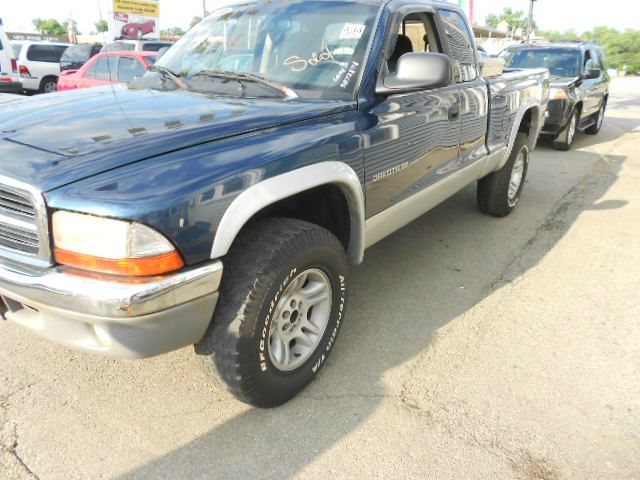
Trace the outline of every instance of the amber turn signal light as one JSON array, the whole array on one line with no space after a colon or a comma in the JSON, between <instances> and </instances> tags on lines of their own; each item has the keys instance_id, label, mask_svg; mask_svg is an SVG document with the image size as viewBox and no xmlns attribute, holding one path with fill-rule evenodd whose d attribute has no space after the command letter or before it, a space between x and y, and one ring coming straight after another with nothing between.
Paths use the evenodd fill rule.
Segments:
<instances>
[{"instance_id":1,"label":"amber turn signal light","mask_svg":"<svg viewBox=\"0 0 640 480\"><path fill-rule=\"evenodd\" d=\"M139 258L115 259L108 259L91 256L56 248L55 251L55 258L57 263L81 269L86 270L124 276L141 277L158 275L174 271L183 267L184 263L180 256L176 251L155 256Z\"/></svg>"}]
</instances>

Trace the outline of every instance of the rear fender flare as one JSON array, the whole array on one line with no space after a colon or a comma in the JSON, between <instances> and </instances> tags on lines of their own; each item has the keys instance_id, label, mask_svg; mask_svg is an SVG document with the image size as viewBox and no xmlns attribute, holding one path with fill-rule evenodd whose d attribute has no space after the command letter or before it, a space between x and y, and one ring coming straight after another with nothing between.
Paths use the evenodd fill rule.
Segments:
<instances>
[{"instance_id":1,"label":"rear fender flare","mask_svg":"<svg viewBox=\"0 0 640 480\"><path fill-rule=\"evenodd\" d=\"M528 144L530 152L534 150L540 130L543 128L544 117L540 115L540 108L539 99L531 98L530 100L521 105L516 114L511 130L508 144L503 156L499 164L495 170L500 170L507 162L513 149L514 143L521 124L526 114L530 110L532 110L532 121L534 123L529 133L529 140Z\"/></svg>"}]
</instances>

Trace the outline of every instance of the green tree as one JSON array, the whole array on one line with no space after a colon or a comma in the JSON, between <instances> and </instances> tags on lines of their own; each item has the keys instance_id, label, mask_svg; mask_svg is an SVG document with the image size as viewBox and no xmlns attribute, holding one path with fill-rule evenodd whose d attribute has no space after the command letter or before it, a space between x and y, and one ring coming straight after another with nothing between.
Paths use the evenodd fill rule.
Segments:
<instances>
[{"instance_id":1,"label":"green tree","mask_svg":"<svg viewBox=\"0 0 640 480\"><path fill-rule=\"evenodd\" d=\"M185 32L182 28L178 27L172 27L162 30L162 35L177 37L183 36Z\"/></svg>"},{"instance_id":2,"label":"green tree","mask_svg":"<svg viewBox=\"0 0 640 480\"><path fill-rule=\"evenodd\" d=\"M516 30L520 28L524 31L526 30L528 23L528 18L522 10L515 10L510 7L506 7L501 14L489 14L486 18L486 23L493 28L497 28L498 25L504 21L508 24L511 30ZM533 23L533 29L537 31L537 26L534 18Z\"/></svg>"},{"instance_id":3,"label":"green tree","mask_svg":"<svg viewBox=\"0 0 640 480\"><path fill-rule=\"evenodd\" d=\"M32 21L32 23L41 34L46 35L59 36L67 34L68 22L61 23L55 19L48 19L48 20L38 18Z\"/></svg>"},{"instance_id":4,"label":"green tree","mask_svg":"<svg viewBox=\"0 0 640 480\"><path fill-rule=\"evenodd\" d=\"M199 23L201 20L202 22L202 17L200 16L194 16L190 24L190 27L192 27Z\"/></svg>"},{"instance_id":5,"label":"green tree","mask_svg":"<svg viewBox=\"0 0 640 480\"><path fill-rule=\"evenodd\" d=\"M550 41L556 42L569 41L578 41L584 39L583 35L577 33L575 30L571 29L564 32L554 31L539 31L538 34L541 37Z\"/></svg>"},{"instance_id":6,"label":"green tree","mask_svg":"<svg viewBox=\"0 0 640 480\"><path fill-rule=\"evenodd\" d=\"M97 32L100 33L107 32L109 29L108 23L106 20L102 19L95 23L95 27Z\"/></svg>"}]
</instances>

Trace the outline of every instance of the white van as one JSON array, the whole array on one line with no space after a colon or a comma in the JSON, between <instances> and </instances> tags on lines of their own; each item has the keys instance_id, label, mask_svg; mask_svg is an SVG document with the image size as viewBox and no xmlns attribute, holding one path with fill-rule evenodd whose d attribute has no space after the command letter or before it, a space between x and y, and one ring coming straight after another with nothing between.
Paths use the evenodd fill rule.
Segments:
<instances>
[{"instance_id":1,"label":"white van","mask_svg":"<svg viewBox=\"0 0 640 480\"><path fill-rule=\"evenodd\" d=\"M0 21L0 92L9 93L17 93L21 92L23 88L20 79L16 57L11 44L4 30L1 18Z\"/></svg>"},{"instance_id":2,"label":"white van","mask_svg":"<svg viewBox=\"0 0 640 480\"><path fill-rule=\"evenodd\" d=\"M44 41L13 41L12 44L17 61L23 89L28 92L50 93L57 91L57 83L60 72L60 61L63 54L70 44Z\"/></svg>"}]
</instances>

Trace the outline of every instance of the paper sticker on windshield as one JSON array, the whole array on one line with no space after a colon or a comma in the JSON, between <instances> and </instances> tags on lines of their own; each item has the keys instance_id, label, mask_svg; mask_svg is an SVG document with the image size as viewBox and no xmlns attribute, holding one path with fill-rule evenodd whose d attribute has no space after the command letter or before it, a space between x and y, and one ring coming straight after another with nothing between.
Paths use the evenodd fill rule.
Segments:
<instances>
[{"instance_id":1,"label":"paper sticker on windshield","mask_svg":"<svg viewBox=\"0 0 640 480\"><path fill-rule=\"evenodd\" d=\"M359 39L362 37L367 25L359 24L346 23L343 28L342 32L340 34L339 39L342 40Z\"/></svg>"}]
</instances>

